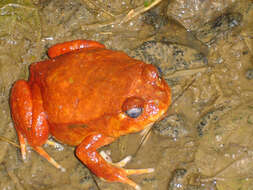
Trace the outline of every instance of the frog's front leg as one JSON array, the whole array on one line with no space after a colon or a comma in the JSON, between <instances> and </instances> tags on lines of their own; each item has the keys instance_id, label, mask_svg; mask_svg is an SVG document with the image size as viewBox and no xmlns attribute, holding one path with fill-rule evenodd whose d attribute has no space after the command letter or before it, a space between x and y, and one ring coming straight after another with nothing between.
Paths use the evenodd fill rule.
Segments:
<instances>
[{"instance_id":1,"label":"frog's front leg","mask_svg":"<svg viewBox=\"0 0 253 190\"><path fill-rule=\"evenodd\" d=\"M113 182L119 182L123 183L128 184L134 187L135 189L140 190L140 186L138 185L127 177L127 176L136 174L140 174L153 172L153 169L124 169L120 167L119 168L120 164L116 165L106 161L96 150L101 147L110 143L115 140L115 138L106 136L102 134L97 133L86 137L78 147L77 146L76 153L77 157L97 176L108 181Z\"/></svg>"},{"instance_id":2,"label":"frog's front leg","mask_svg":"<svg viewBox=\"0 0 253 190\"><path fill-rule=\"evenodd\" d=\"M45 143L48 138L49 132L49 127L47 122L45 113L43 108L41 95L40 88L35 84L31 84L29 85L27 81L23 80L18 80L14 85L11 92L10 102L11 106L11 112L15 127L18 134L20 144L21 148L21 153L24 161L26 158L26 145L25 139L27 139L29 145L38 153L45 158L52 164L59 169L63 169L56 161L47 154L41 146Z\"/></svg>"}]
</instances>

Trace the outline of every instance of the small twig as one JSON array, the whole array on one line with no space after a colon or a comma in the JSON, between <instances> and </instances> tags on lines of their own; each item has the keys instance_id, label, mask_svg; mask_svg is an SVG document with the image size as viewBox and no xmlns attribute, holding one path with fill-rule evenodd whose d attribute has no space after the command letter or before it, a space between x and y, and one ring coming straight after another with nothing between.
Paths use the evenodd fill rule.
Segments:
<instances>
[{"instance_id":1,"label":"small twig","mask_svg":"<svg viewBox=\"0 0 253 190\"><path fill-rule=\"evenodd\" d=\"M223 180L225 179L221 177L217 177L218 175L222 175L222 171L223 172L230 167L235 163L238 161L241 161L239 160L243 159L244 156L240 156L238 159L234 160L233 160L227 165L215 172L212 176L204 178L201 178L200 181L203 182L209 182L215 180Z\"/></svg>"},{"instance_id":2,"label":"small twig","mask_svg":"<svg viewBox=\"0 0 253 190\"><path fill-rule=\"evenodd\" d=\"M20 146L14 142L7 138L2 136L0 136L0 140L4 141L18 148L20 148Z\"/></svg>"},{"instance_id":3,"label":"small twig","mask_svg":"<svg viewBox=\"0 0 253 190\"><path fill-rule=\"evenodd\" d=\"M95 2L88 0L83 0L84 2L92 4L95 8L99 9L99 11L101 11L110 16L114 18L115 18L115 15L114 15L106 10L101 6L97 5Z\"/></svg>"},{"instance_id":4,"label":"small twig","mask_svg":"<svg viewBox=\"0 0 253 190\"><path fill-rule=\"evenodd\" d=\"M127 14L123 14L115 16L113 17L117 19L114 19L108 20L104 22L100 23L93 24L87 25L82 26L82 29L85 30L89 29L105 27L110 25L123 24L130 21L131 20L137 16L149 10L161 2L163 0L156 0L149 5L148 6L142 5L134 9L131 9Z\"/></svg>"},{"instance_id":5,"label":"small twig","mask_svg":"<svg viewBox=\"0 0 253 190\"><path fill-rule=\"evenodd\" d=\"M21 8L25 9L29 9L36 10L36 8L31 6L27 6L16 3L9 3L1 7L0 8L0 9L4 9L8 7Z\"/></svg>"},{"instance_id":6,"label":"small twig","mask_svg":"<svg viewBox=\"0 0 253 190\"><path fill-rule=\"evenodd\" d=\"M196 80L196 74L194 78L186 87L187 88L184 88L182 92L174 99L170 106L171 108L179 98L182 97L182 96L192 85Z\"/></svg>"},{"instance_id":7,"label":"small twig","mask_svg":"<svg viewBox=\"0 0 253 190\"><path fill-rule=\"evenodd\" d=\"M202 67L202 68L191 69L185 70L176 71L176 72L168 76L162 78L169 79L177 77L181 77L186 76L193 75L200 72L204 72L208 69L206 67Z\"/></svg>"},{"instance_id":8,"label":"small twig","mask_svg":"<svg viewBox=\"0 0 253 190\"><path fill-rule=\"evenodd\" d=\"M8 176L9 176L15 185L17 190L24 190L23 186L20 184L18 177L14 174L13 170L8 168L5 166Z\"/></svg>"},{"instance_id":9,"label":"small twig","mask_svg":"<svg viewBox=\"0 0 253 190\"><path fill-rule=\"evenodd\" d=\"M96 176L91 172L90 172L92 179L95 185L98 190L102 190L101 189L98 184L96 178Z\"/></svg>"},{"instance_id":10,"label":"small twig","mask_svg":"<svg viewBox=\"0 0 253 190\"><path fill-rule=\"evenodd\" d=\"M130 10L126 16L125 16L121 22L121 23L125 23L129 21L135 17L149 10L161 2L163 0L155 0L155 1L151 3L151 4L147 6L143 5L134 9Z\"/></svg>"},{"instance_id":11,"label":"small twig","mask_svg":"<svg viewBox=\"0 0 253 190\"><path fill-rule=\"evenodd\" d=\"M142 137L140 143L135 152L133 155L133 157L135 157L139 151L140 149L144 144L150 136L151 134L151 130L154 123L150 124L152 125L146 127L142 132L144 131L144 133L140 135L142 135Z\"/></svg>"}]
</instances>

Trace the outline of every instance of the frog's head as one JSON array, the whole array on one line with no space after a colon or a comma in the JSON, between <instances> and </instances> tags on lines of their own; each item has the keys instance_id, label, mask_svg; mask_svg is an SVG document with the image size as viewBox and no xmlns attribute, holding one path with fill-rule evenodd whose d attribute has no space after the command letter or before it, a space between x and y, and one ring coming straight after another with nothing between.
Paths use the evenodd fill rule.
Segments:
<instances>
[{"instance_id":1,"label":"frog's head","mask_svg":"<svg viewBox=\"0 0 253 190\"><path fill-rule=\"evenodd\" d=\"M144 64L142 71L140 75L133 85L132 90L130 94L124 101L122 105L122 112L120 116L125 122L125 126L129 126L127 128L129 132L136 132L141 130L151 125L158 120L162 119L165 115L171 102L171 91L168 85L163 78L159 77L159 73L157 68L150 64Z\"/></svg>"}]
</instances>

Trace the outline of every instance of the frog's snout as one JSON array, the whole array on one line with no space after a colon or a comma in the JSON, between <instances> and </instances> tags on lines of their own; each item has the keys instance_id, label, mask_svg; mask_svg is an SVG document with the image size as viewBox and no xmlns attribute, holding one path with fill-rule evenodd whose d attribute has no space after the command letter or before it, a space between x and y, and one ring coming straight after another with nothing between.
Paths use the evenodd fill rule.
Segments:
<instances>
[{"instance_id":1,"label":"frog's snout","mask_svg":"<svg viewBox=\"0 0 253 190\"><path fill-rule=\"evenodd\" d=\"M145 65L142 72L143 78L150 83L155 83L158 79L159 81L160 76L159 78L159 73L158 69L154 66L150 64L145 64Z\"/></svg>"}]
</instances>

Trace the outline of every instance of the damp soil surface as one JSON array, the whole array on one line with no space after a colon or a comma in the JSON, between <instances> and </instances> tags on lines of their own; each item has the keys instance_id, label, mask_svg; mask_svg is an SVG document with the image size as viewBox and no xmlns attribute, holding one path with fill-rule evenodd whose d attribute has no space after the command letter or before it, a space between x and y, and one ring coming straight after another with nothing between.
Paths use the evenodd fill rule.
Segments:
<instances>
[{"instance_id":1,"label":"damp soil surface","mask_svg":"<svg viewBox=\"0 0 253 190\"><path fill-rule=\"evenodd\" d=\"M163 77L172 89L172 104L169 109L167 117L153 126L143 144L140 146L142 136L138 134L132 134L120 137L117 141L100 149L110 153L112 160L116 162L129 155L133 156L131 162L127 164L125 168L156 168L153 173L129 177L146 190L184 190L228 190L249 189L253 187L253 62L253 2L249 0L242 1L238 0L175 0L171 1L149 0L129 0L119 1L95 0L2 0L0 4L0 145L0 190L48 190L81 189L96 190L100 189L129 190L134 188L123 184L105 182L93 175L74 155L75 148L62 144L55 147L44 145L44 149L58 162L65 168L65 172L58 170L37 154L28 146L27 161L23 161L20 152L17 136L10 114L9 101L10 91L14 82L19 79L27 79L29 75L28 68L31 63L47 59L47 49L54 44L77 39L84 39L95 40L105 44L107 48L123 51L133 57L155 65L160 70Z\"/></svg>"}]
</instances>

